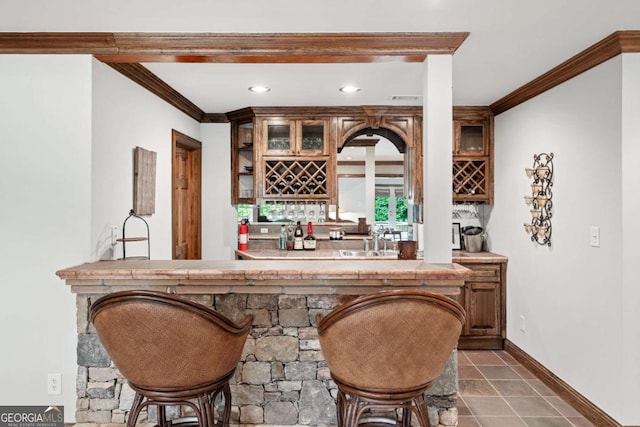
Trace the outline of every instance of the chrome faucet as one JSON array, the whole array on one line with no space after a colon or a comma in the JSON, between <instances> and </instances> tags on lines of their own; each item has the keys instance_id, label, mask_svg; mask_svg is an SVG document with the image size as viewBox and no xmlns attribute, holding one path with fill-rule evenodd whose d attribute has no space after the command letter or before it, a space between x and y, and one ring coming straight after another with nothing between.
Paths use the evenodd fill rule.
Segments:
<instances>
[{"instance_id":1,"label":"chrome faucet","mask_svg":"<svg viewBox=\"0 0 640 427\"><path fill-rule=\"evenodd\" d=\"M372 231L372 235L374 244L374 251L377 252L379 251L380 240L382 235L382 233L374 231Z\"/></svg>"}]
</instances>

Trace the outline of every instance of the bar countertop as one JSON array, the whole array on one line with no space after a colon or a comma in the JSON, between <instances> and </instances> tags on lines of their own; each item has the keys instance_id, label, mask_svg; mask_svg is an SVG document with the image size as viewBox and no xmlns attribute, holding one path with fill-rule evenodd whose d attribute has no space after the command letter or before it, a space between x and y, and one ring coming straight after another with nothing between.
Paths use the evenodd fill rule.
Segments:
<instances>
[{"instance_id":1,"label":"bar countertop","mask_svg":"<svg viewBox=\"0 0 640 427\"><path fill-rule=\"evenodd\" d=\"M250 249L245 251L235 250L236 257L247 260L275 260L282 261L289 260L293 261L310 260L332 260L337 261L370 260L397 260L397 251L389 251L385 254L373 257L361 256L341 256L340 250L330 249L320 249L312 251L283 251L275 249ZM493 263L508 262L506 256L486 251L478 252L452 251L452 263Z\"/></svg>"},{"instance_id":2,"label":"bar countertop","mask_svg":"<svg viewBox=\"0 0 640 427\"><path fill-rule=\"evenodd\" d=\"M55 273L76 293L106 293L125 288L165 288L173 285L178 293L195 293L205 290L220 293L256 292L277 293L345 293L365 289L404 287L437 288L458 288L464 285L464 281L470 277L471 270L454 263L426 263L421 260L411 260L383 259L379 260L349 259L342 262L324 259L310 260L132 260L98 261L60 270Z\"/></svg>"}]
</instances>

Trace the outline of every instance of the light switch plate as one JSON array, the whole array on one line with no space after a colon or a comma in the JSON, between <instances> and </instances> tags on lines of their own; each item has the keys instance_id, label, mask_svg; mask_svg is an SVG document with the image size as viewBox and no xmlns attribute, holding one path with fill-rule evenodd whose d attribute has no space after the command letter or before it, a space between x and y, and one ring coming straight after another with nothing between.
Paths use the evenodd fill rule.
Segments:
<instances>
[{"instance_id":1,"label":"light switch plate","mask_svg":"<svg viewBox=\"0 0 640 427\"><path fill-rule=\"evenodd\" d=\"M595 226L591 226L590 231L590 243L592 247L600 247L600 231L599 227Z\"/></svg>"}]
</instances>

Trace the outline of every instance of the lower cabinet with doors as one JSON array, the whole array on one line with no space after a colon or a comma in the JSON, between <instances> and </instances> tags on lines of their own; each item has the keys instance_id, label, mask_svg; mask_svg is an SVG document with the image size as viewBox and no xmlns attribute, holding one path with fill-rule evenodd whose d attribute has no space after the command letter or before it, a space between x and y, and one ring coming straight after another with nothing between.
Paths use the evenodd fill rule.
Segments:
<instances>
[{"instance_id":1,"label":"lower cabinet with doors","mask_svg":"<svg viewBox=\"0 0 640 427\"><path fill-rule=\"evenodd\" d=\"M472 270L472 274L461 290L459 301L466 310L466 321L458 345L458 349L502 349L506 335L506 280L507 258L503 256L487 252L479 253L454 253L452 261Z\"/></svg>"}]
</instances>

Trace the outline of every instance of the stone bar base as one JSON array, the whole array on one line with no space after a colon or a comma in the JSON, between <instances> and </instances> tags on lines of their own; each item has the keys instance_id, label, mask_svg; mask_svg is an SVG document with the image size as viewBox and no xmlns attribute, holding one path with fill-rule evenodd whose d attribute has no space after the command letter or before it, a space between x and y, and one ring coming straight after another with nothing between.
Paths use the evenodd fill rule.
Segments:
<instances>
[{"instance_id":1,"label":"stone bar base","mask_svg":"<svg viewBox=\"0 0 640 427\"><path fill-rule=\"evenodd\" d=\"M318 313L326 314L339 303L340 295L238 294L191 294L185 296L217 310L237 321L246 314L254 314L254 322L235 376L231 382L233 410L230 423L238 425L336 425L335 401L337 390L321 353L314 319ZM77 294L78 346L77 353L78 363L76 420L79 426L88 427L98 424L122 424L126 422L134 393L103 349L88 318L89 304L100 296L96 294ZM457 365L455 351L441 376L427 393L431 426L457 426L456 394L457 388ZM155 408L150 407L148 412L144 411L138 423L155 423ZM192 415L187 409L168 408L169 419Z\"/></svg>"}]
</instances>

